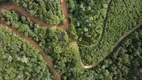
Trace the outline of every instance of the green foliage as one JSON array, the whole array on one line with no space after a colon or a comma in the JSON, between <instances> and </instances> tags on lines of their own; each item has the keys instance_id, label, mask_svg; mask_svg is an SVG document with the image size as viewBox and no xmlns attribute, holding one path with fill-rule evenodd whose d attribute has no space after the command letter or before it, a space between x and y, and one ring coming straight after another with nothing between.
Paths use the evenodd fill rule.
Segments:
<instances>
[{"instance_id":1,"label":"green foliage","mask_svg":"<svg viewBox=\"0 0 142 80\"><path fill-rule=\"evenodd\" d=\"M81 0L75 1L77 0L67 0L68 4L69 11L70 15L69 16L70 20L75 27L76 33L77 31L78 39L79 43L81 44L88 45L93 44L97 44L100 39L102 35L103 29L103 24L106 17L107 11L106 7L102 7L103 4L108 4L107 1L102 0L96 1L98 0L93 0L89 1L91 0L85 1Z\"/></svg>"},{"instance_id":2,"label":"green foliage","mask_svg":"<svg viewBox=\"0 0 142 80\"><path fill-rule=\"evenodd\" d=\"M140 0L133 1L129 0L128 2L124 4L125 3L121 0L105 0L107 1L101 0L92 0L94 1L94 5L91 6L92 2L90 1L85 1L81 0L77 1L73 0L73 1L68 0L69 10L71 10L70 13L70 20L75 27L75 29L77 33L80 51L81 55L83 59L83 63L84 63L87 65L99 62L101 60L112 51L112 47L122 35L123 35L129 30L136 26L138 24L142 17L140 16L142 16L140 12L142 11L141 4L142 1ZM72 9L70 6L70 2L74 3L75 9ZM91 21L93 19L93 23L90 27ZM100 35L97 35L99 33L95 33L99 31ZM86 20L90 20L89 21L87 24ZM88 17L89 18L85 19L87 15ZM96 19L94 19L95 15L96 17ZM88 39L89 35L93 35L89 37ZM95 24L99 24L100 25L95 25ZM94 46L90 46L93 45L94 43ZM93 42L94 40L95 42L95 43ZM98 27L99 29L96 28ZM92 16L93 18L91 18ZM87 35L88 37L86 37ZM92 12L93 11L95 12ZM129 14L130 13L132 14ZM95 36L96 34L96 37Z\"/></svg>"},{"instance_id":3,"label":"green foliage","mask_svg":"<svg viewBox=\"0 0 142 80\"><path fill-rule=\"evenodd\" d=\"M11 0L13 1L23 8L27 11L32 15L40 19L41 20L47 22L45 23L54 24L58 24L62 23L64 18L62 13L61 11L60 0L53 0L55 1L51 0L24 0L20 1L16 0Z\"/></svg>"},{"instance_id":4,"label":"green foliage","mask_svg":"<svg viewBox=\"0 0 142 80\"><path fill-rule=\"evenodd\" d=\"M4 28L0 27L0 46L0 65L0 80L42 80L51 80L53 79L53 75L50 73L46 63L43 59L41 55L40 54L39 50L34 48L34 47L28 44L21 38L10 31L6 28Z\"/></svg>"},{"instance_id":5,"label":"green foliage","mask_svg":"<svg viewBox=\"0 0 142 80\"><path fill-rule=\"evenodd\" d=\"M142 67L141 68L142 60L142 46L141 48L142 44L142 35L141 37L142 32L142 28L139 30L138 30L132 34L121 43L117 49L116 47L116 50L111 53L106 59L94 68L89 70L82 70L78 76L77 75L78 79L76 80L141 80L142 78L142 71L141 73Z\"/></svg>"},{"instance_id":6,"label":"green foliage","mask_svg":"<svg viewBox=\"0 0 142 80\"><path fill-rule=\"evenodd\" d=\"M77 33L75 29L75 26L72 24L70 24L70 27L69 32L71 37L76 40L78 38Z\"/></svg>"},{"instance_id":7,"label":"green foliage","mask_svg":"<svg viewBox=\"0 0 142 80\"><path fill-rule=\"evenodd\" d=\"M73 71L70 72L75 72L75 68L74 68L68 65L72 64L72 66L76 66L77 58L72 58L76 55L79 54L78 49L78 48L75 44L75 43L70 40L66 31L59 31L53 28L49 29L48 30L46 36L45 43L42 44L46 44L44 48L45 52L49 55L50 55L53 60L55 64L54 66L56 70L62 74L66 74L67 73L66 71L71 68L73 68Z\"/></svg>"},{"instance_id":8,"label":"green foliage","mask_svg":"<svg viewBox=\"0 0 142 80\"><path fill-rule=\"evenodd\" d=\"M47 54L48 55L49 55L51 59L53 59L55 66L56 70L59 70L57 71L63 73L61 74L66 74L66 70L70 69L67 67L66 66L67 62L69 64L73 64L75 67L77 59L72 57L76 55L77 53L78 55L78 48L77 50L76 45L74 48L74 43L70 40L67 32L63 30L57 30L56 27L50 28L44 28L40 26L37 24L35 24L27 18L23 16L21 16L14 11L7 11L3 10L3 14L4 18L3 18L7 23L7 24L11 25L11 27L17 28L19 32L23 33L23 35L31 37L32 39L37 41L41 47ZM73 33L73 36L76 36L76 33L73 27L72 26L73 30L68 33ZM70 62L73 60L74 60L74 62ZM75 72L75 68L74 71L71 72Z\"/></svg>"},{"instance_id":9,"label":"green foliage","mask_svg":"<svg viewBox=\"0 0 142 80\"><path fill-rule=\"evenodd\" d=\"M1 5L9 1L10 0L0 0L0 5Z\"/></svg>"},{"instance_id":10,"label":"green foliage","mask_svg":"<svg viewBox=\"0 0 142 80\"><path fill-rule=\"evenodd\" d=\"M22 33L23 35L28 36L35 40L39 42L39 40L40 42L42 38L43 39L46 33L46 29L45 28L41 28L38 24L34 24L29 18L22 16L18 14L14 11L10 11L2 10L3 16L1 17L5 17L3 18L5 22L6 21L8 25L10 25L15 28L19 30L18 31Z\"/></svg>"},{"instance_id":11,"label":"green foliage","mask_svg":"<svg viewBox=\"0 0 142 80\"><path fill-rule=\"evenodd\" d=\"M88 64L96 63L103 59L107 55L112 51L112 47L119 38L135 26L141 21L142 17L141 11L142 1L140 0L127 0L129 1L121 0L65 0L68 2L69 16L70 24L70 28L68 32L63 30L57 30L55 25L53 28L44 28L32 22L29 18L22 16L18 14L14 11L7 11L3 10L3 16L4 21L6 21L8 25L15 28L24 35L30 37L38 42L46 54L50 56L54 63L54 67L58 72L62 74L62 80L141 80L142 71L141 67L142 61L142 47L141 49L142 43L142 29L135 32L120 45L102 62L94 68L89 70L85 70L81 68L80 64L80 60L79 56L82 56L83 63ZM39 54L39 50L36 49L24 42L20 37L15 35L4 28L0 28L0 56L2 56L0 59L0 75L0 79L5 78L3 79L9 80L18 79L16 75L21 75L20 79L45 80L49 80L53 78L49 72L48 68L45 64L43 59ZM60 0L54 0L54 2L51 0L21 0L23 1L14 0L16 3L26 10L32 15L48 23L58 24L63 22L63 16L61 12L60 5ZM79 47L71 40L78 40Z\"/></svg>"}]
</instances>

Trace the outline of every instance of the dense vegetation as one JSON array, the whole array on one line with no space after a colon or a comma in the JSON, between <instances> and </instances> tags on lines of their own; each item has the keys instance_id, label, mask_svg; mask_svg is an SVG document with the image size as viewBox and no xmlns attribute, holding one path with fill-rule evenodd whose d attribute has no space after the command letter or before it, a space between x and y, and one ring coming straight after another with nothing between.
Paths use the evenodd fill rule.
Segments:
<instances>
[{"instance_id":1,"label":"dense vegetation","mask_svg":"<svg viewBox=\"0 0 142 80\"><path fill-rule=\"evenodd\" d=\"M79 63L77 63L76 57L73 57L79 54L78 51L78 49L74 43L70 40L67 32L63 30L58 30L57 31L56 26L51 28L47 28L40 26L37 24L35 24L26 17L22 16L14 11L10 11L2 10L3 14L2 16L5 22L6 21L10 26L15 28L24 35L27 36L31 37L31 38L39 43L41 47L46 53L46 54L50 56L50 57L54 62L55 66L54 66L57 71L63 74L65 74L65 72L69 69L73 67L67 65L72 64L72 66L76 66L76 64L79 65ZM77 70L73 68L74 69L73 71ZM70 32L72 32L71 30Z\"/></svg>"},{"instance_id":2,"label":"dense vegetation","mask_svg":"<svg viewBox=\"0 0 142 80\"><path fill-rule=\"evenodd\" d=\"M89 70L82 70L82 71L78 77L78 80L142 80L142 49L142 28L139 30L138 30L133 34L123 41L119 47L118 47L100 64L94 68Z\"/></svg>"},{"instance_id":3,"label":"dense vegetation","mask_svg":"<svg viewBox=\"0 0 142 80\"><path fill-rule=\"evenodd\" d=\"M4 4L5 3L9 1L7 0L0 0L0 5Z\"/></svg>"},{"instance_id":4,"label":"dense vegetation","mask_svg":"<svg viewBox=\"0 0 142 80\"><path fill-rule=\"evenodd\" d=\"M79 72L76 72L73 74L77 73L77 76L73 77L69 75L66 75L67 78L62 80L141 80L142 78L142 46L142 36L141 38L142 32L142 28L139 30L138 30L131 35L122 42L119 46L120 47L115 48L115 50L102 62L94 68L89 70L80 69ZM68 74L70 74L69 72Z\"/></svg>"},{"instance_id":5,"label":"dense vegetation","mask_svg":"<svg viewBox=\"0 0 142 80\"><path fill-rule=\"evenodd\" d=\"M60 0L21 0L23 1L15 0L11 0L14 1L16 3L31 14L32 15L39 18L39 19L44 21L44 22L52 24L58 24L62 23L64 18L61 11Z\"/></svg>"},{"instance_id":6,"label":"dense vegetation","mask_svg":"<svg viewBox=\"0 0 142 80\"><path fill-rule=\"evenodd\" d=\"M32 39L38 42L42 50L52 59L54 64L54 68L62 75L62 80L142 80L142 36L141 38L142 32L142 28L136 31L127 38L113 51L112 46L116 43L119 38L138 24L142 19L142 0L81 0L66 0L68 4L70 25L70 30L66 31L62 29L58 30L56 25L51 27L53 28L43 27L38 24L36 24L26 17L21 15L14 11L10 11L2 10L2 14L0 17L10 26L15 28L25 36L29 36ZM0 75L0 79L5 80L15 80L15 79L19 80L23 79L32 80L30 79L37 80L52 80L53 76L39 53L39 50L34 48L33 46L27 43L21 38L10 31L6 28L0 28L0 55L2 56L0 59ZM32 15L47 23L52 24L61 24L64 18L61 11L60 4L60 0L24 0L20 1L16 0L12 0L17 4ZM93 69L86 70L81 67L80 62L80 55L82 58L84 65L88 65L99 62L101 60L108 54L110 55L103 61ZM79 41L77 46L72 39Z\"/></svg>"},{"instance_id":7,"label":"dense vegetation","mask_svg":"<svg viewBox=\"0 0 142 80\"><path fill-rule=\"evenodd\" d=\"M14 34L6 28L0 27L0 57L1 55L0 60L0 80L24 80L22 79L31 80L42 80L40 79L47 80L51 80L53 79L53 75L50 73L48 68L45 62L40 54L38 49L36 49L31 45L27 44L24 40L15 34Z\"/></svg>"},{"instance_id":8,"label":"dense vegetation","mask_svg":"<svg viewBox=\"0 0 142 80\"><path fill-rule=\"evenodd\" d=\"M142 7L142 1L140 0L130 0L124 3L123 0L98 0L89 0L91 1L78 0L80 1L72 0L73 1L67 0L68 2L69 10L71 17L70 15L70 19L72 23L75 27L78 37L78 38L80 49L81 56L82 56L85 64L90 64L99 62L103 57L110 53L112 47L120 37L126 33L129 30L136 26L142 18L142 14L140 13L142 10L141 5ZM96 32L100 29L95 29L99 26L98 25L94 25L93 26L92 22L95 24L100 24L99 28L103 28L98 32L100 32L102 36L100 36L102 39L99 41L98 39L99 37L95 38ZM99 44L94 43L94 40L96 40L100 42L99 43ZM87 34L89 34L90 37L83 37ZM105 12L105 16L101 14ZM95 17L91 19L93 20L90 20L90 17ZM89 27L89 24L92 24L92 26ZM84 31L84 29L86 29L89 31ZM79 14L82 16L77 16ZM77 25L78 23L82 25ZM96 5L91 5L91 4L95 4ZM102 11L102 13L100 12L98 11ZM96 18L95 16L97 16L97 20ZM88 14L91 13L92 11L92 14ZM90 7L90 9L87 8ZM88 20L88 22L85 21ZM90 46L92 45L93 43L93 46ZM87 18L85 17L88 16ZM88 45L89 43L90 45ZM87 19L84 19L85 18ZM100 20L101 19L103 20Z\"/></svg>"}]
</instances>

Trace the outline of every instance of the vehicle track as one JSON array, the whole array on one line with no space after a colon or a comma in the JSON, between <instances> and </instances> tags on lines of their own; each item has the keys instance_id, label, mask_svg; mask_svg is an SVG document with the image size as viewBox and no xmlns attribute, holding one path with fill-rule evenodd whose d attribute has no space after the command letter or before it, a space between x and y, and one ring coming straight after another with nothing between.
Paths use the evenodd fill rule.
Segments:
<instances>
[{"instance_id":1,"label":"vehicle track","mask_svg":"<svg viewBox=\"0 0 142 80\"><path fill-rule=\"evenodd\" d=\"M42 21L37 18L30 15L29 13L22 9L14 3L11 1L10 1L7 3L1 6L0 5L0 10L5 9L6 10L10 11L13 10L26 17L27 17L32 21L37 24L38 24L43 27L47 27L58 26L56 27L60 29L61 28L65 29L63 30L68 30L69 28L68 14L68 10L66 6L66 2L65 0L61 0L61 8L62 12L64 15L64 22L63 26L62 24L48 24ZM60 80L61 78L61 74L57 73L54 68L53 63L48 57L44 51L42 50L40 48L39 44L37 42L26 36L23 36L20 32L19 33L17 29L12 27L8 25L3 21L0 19L0 25L4 26L8 26L8 30L9 29L13 32L21 37L27 42L32 45L36 48L40 49L40 50L40 52L43 58L46 62L51 71L54 75L55 76L55 80ZM2 14L1 11L0 12L0 14Z\"/></svg>"},{"instance_id":2,"label":"vehicle track","mask_svg":"<svg viewBox=\"0 0 142 80\"><path fill-rule=\"evenodd\" d=\"M69 29L70 25L68 19L68 10L66 0L61 0L61 8L62 12L64 15L64 21L63 28L67 30Z\"/></svg>"},{"instance_id":3,"label":"vehicle track","mask_svg":"<svg viewBox=\"0 0 142 80\"><path fill-rule=\"evenodd\" d=\"M68 30L70 26L68 19L68 11L67 4L65 0L61 0L61 9L64 16L64 21L63 25L61 24L48 24L42 21L37 18L30 15L29 13L22 9L14 3L7 3L1 6L0 5L0 10L3 9L10 10L8 11L13 10L19 13L24 16L29 17L29 19L30 19L37 24L39 24L41 26L45 27L49 26L47 27L57 26L57 28L59 27L65 29L63 30ZM57 73L53 67L53 62L51 60L50 61L48 57L43 50L41 50L37 42L36 42L28 37L23 36L19 31L18 33L18 30L9 26L6 24L1 20L0 21L0 25L7 26L8 26L8 28L16 34L18 34L20 36L26 41L30 44L31 44L37 48L40 49L40 52L43 58L47 63L47 64L49 67L52 73L53 71L55 78L55 80L60 80L61 78L61 74ZM115 47L116 48L119 44L122 40L123 40L133 32L142 26L142 22L141 21L138 25L129 31L121 37L120 38L115 44L115 45L112 46L112 50L110 51L113 51ZM80 58L80 62L81 66L85 69L89 69L94 67L104 60L109 54L108 55L97 63L87 66L83 64L81 56ZM73 40L74 44L77 45L78 45L78 42L75 40Z\"/></svg>"},{"instance_id":4,"label":"vehicle track","mask_svg":"<svg viewBox=\"0 0 142 80\"><path fill-rule=\"evenodd\" d=\"M60 80L60 74L56 72L54 68L53 63L42 49L40 49L40 47L38 43L30 38L26 36L24 36L15 28L6 24L4 21L0 20L0 25L2 25L2 27L6 27L7 26L9 30L10 30L17 35L18 35L27 42L32 45L36 48L40 50L40 54L41 54L43 58L46 62L48 66L51 71L55 76L55 80Z\"/></svg>"},{"instance_id":5,"label":"vehicle track","mask_svg":"<svg viewBox=\"0 0 142 80\"><path fill-rule=\"evenodd\" d=\"M42 21L35 17L34 17L24 10L22 9L13 2L9 2L5 4L1 6L0 5L0 10L3 9L10 11L13 10L22 15L29 18L29 19L35 23L40 25L42 27L49 27L49 28L53 26L63 27L62 26L62 24L48 24Z\"/></svg>"},{"instance_id":6,"label":"vehicle track","mask_svg":"<svg viewBox=\"0 0 142 80\"><path fill-rule=\"evenodd\" d=\"M112 46L111 52L107 55L101 60L97 63L91 64L93 65L87 65L89 66L84 65L82 61L82 58L80 56L80 61L81 65L84 69L88 69L92 68L96 66L104 60L116 47L128 36L136 30L140 28L141 26L142 28L142 20L139 24L130 30L122 36L121 36L117 42Z\"/></svg>"},{"instance_id":7,"label":"vehicle track","mask_svg":"<svg viewBox=\"0 0 142 80\"><path fill-rule=\"evenodd\" d=\"M15 28L6 24L5 22L0 19L0 25L3 25L1 26L6 27L7 26L9 30L10 30L14 33L20 36L21 37L27 42L32 45L36 48L40 50L40 54L41 54L43 58L46 62L51 71L54 75L54 79L56 80L60 80L61 79L61 75L59 73L58 74L54 68L53 63L48 57L45 52L41 49L40 48L39 44L37 42L26 36L24 36ZM64 25L58 24L60 25L51 24L47 24L44 22L40 20L39 19L32 16L27 12L26 11L22 9L14 3L10 1L10 2L7 3L1 6L0 5L0 10L5 9L6 10L10 11L13 10L19 13L24 16L28 17L30 19L35 23L38 24L43 27L48 27L57 26L57 28L60 28ZM0 14L2 14L1 11L0 12Z\"/></svg>"}]
</instances>

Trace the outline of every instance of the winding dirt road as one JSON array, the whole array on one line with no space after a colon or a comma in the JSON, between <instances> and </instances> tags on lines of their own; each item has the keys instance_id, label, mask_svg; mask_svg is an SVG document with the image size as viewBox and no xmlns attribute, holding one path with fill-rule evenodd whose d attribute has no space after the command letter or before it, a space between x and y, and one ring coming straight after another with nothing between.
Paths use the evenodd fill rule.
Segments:
<instances>
[{"instance_id":1,"label":"winding dirt road","mask_svg":"<svg viewBox=\"0 0 142 80\"><path fill-rule=\"evenodd\" d=\"M10 11L13 10L22 15L29 18L29 19L35 23L40 25L42 27L50 27L55 26L62 27L62 25L60 24L48 24L31 15L29 13L22 9L14 3L10 2L9 2L5 4L1 6L0 5L0 10L3 9Z\"/></svg>"},{"instance_id":2,"label":"winding dirt road","mask_svg":"<svg viewBox=\"0 0 142 80\"><path fill-rule=\"evenodd\" d=\"M57 28L63 28L64 30L68 30L69 28L68 13L68 9L66 5L66 1L65 0L61 0L61 8L62 12L64 15L64 23L63 25L61 24L56 25L58 24L48 24L42 21L35 17L34 17L31 15L26 11L22 9L14 3L12 2L11 1L1 6L0 5L0 10L4 9L9 11L13 10L22 15L29 18L30 20L37 24L38 24L43 27L48 27L57 26ZM32 45L36 48L40 49L40 51L41 54L43 58L46 62L51 71L54 75L55 76L55 80L59 80L61 79L61 75L55 71L53 64L53 62L51 61L43 50L41 50L39 44L37 42L26 36L23 36L20 32L19 33L17 29L12 27L8 25L3 21L0 19L0 25L5 26L7 26L9 30L10 30L14 33L20 36L21 37L27 42ZM0 14L2 14L1 11Z\"/></svg>"},{"instance_id":3,"label":"winding dirt road","mask_svg":"<svg viewBox=\"0 0 142 80\"><path fill-rule=\"evenodd\" d=\"M142 27L142 22L139 23L139 24L130 30L121 37L120 37L118 41L113 45L110 53L122 42L125 38L135 31L141 27ZM101 60L97 63L95 63L91 65L84 65L82 61L82 58L80 56L80 60L81 66L85 69L89 69L94 67L103 61L109 54L107 55Z\"/></svg>"},{"instance_id":4,"label":"winding dirt road","mask_svg":"<svg viewBox=\"0 0 142 80\"><path fill-rule=\"evenodd\" d=\"M9 10L7 11L13 10L26 17L27 17L35 23L38 24L43 27L48 27L57 26L57 28L61 28L65 30L68 30L70 26L68 19L68 10L66 2L66 0L61 0L61 9L64 16L64 23L62 24L48 24L42 21L37 18L30 15L29 13L22 9L14 3L8 2L10 3L3 4L5 5L0 6L0 10L2 9ZM9 30L10 30L14 33L20 36L26 41L30 44L34 46L34 47L39 49L41 54L43 58L46 62L51 71L54 75L55 76L55 80L60 80L61 78L61 74L57 73L55 70L53 65L54 65L53 63L48 57L42 49L41 51L39 44L37 42L26 36L23 36L20 32L19 33L17 29L12 27L8 25L3 21L0 18L0 25L5 26L7 26ZM142 26L142 22L139 23L141 24L139 24L135 27L122 36L115 44L116 45L112 46L112 52L114 48L118 46L118 44L133 32ZM109 54L108 55L97 63L87 66L83 64L81 57L80 58L80 62L81 66L85 69L89 69L94 67L104 60ZM73 40L73 41L76 46L78 45L77 41ZM0 13L1 15L1 11Z\"/></svg>"},{"instance_id":5,"label":"winding dirt road","mask_svg":"<svg viewBox=\"0 0 142 80\"><path fill-rule=\"evenodd\" d=\"M36 48L40 50L40 54L41 54L43 58L46 62L48 66L51 71L55 76L55 80L60 80L60 76L61 77L59 73L56 72L54 68L53 63L48 57L45 52L41 49L40 48L39 44L37 42L26 36L24 36L15 28L6 24L4 21L0 20L0 25L2 25L2 27L8 27L9 31L10 30L17 35L18 35L22 38L28 43L32 45Z\"/></svg>"},{"instance_id":6,"label":"winding dirt road","mask_svg":"<svg viewBox=\"0 0 142 80\"><path fill-rule=\"evenodd\" d=\"M24 36L15 28L6 24L5 22L0 19L0 25L3 25L1 26L6 27L7 26L9 30L10 30L14 33L18 35L22 38L27 42L32 45L36 48L40 50L40 54L41 54L43 58L46 62L51 71L54 75L54 79L56 80L60 80L61 79L61 75L59 73L58 74L54 68L53 62L49 59L45 52L41 49L40 48L39 44L37 42L26 36ZM64 23L66 23L64 25L58 24L60 25L52 24L48 24L42 21L37 18L30 15L29 13L22 9L14 3L10 2L9 2L5 4L1 6L0 5L0 10L5 9L6 10L10 11L13 10L26 17L27 17L35 23L38 24L43 27L48 27L57 26L57 28L59 28L63 27L63 29L65 29L65 30L69 28L64 28L65 26L69 24L67 19L66 21L65 19ZM65 9L63 13L65 12L66 13ZM0 12L0 14L2 14L1 11Z\"/></svg>"}]
</instances>

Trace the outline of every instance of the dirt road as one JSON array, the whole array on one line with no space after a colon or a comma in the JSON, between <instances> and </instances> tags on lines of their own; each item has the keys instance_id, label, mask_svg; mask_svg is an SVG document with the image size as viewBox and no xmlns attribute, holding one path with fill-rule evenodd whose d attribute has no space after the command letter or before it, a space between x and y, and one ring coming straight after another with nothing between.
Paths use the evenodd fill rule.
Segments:
<instances>
[{"instance_id":1,"label":"dirt road","mask_svg":"<svg viewBox=\"0 0 142 80\"><path fill-rule=\"evenodd\" d=\"M141 27L142 27L142 22L139 23L139 24L130 30L122 36L121 36L117 42L113 45L111 51L113 51L125 38L135 31ZM106 56L97 63L95 63L91 65L84 65L82 61L82 58L80 56L80 60L81 66L85 69L89 69L94 67L103 61L109 54ZM110 51L110 53L111 53L111 52Z\"/></svg>"},{"instance_id":2,"label":"dirt road","mask_svg":"<svg viewBox=\"0 0 142 80\"><path fill-rule=\"evenodd\" d=\"M10 11L13 10L22 15L29 18L30 20L37 24L38 24L43 27L53 27L51 26L63 27L63 29L68 30L69 28L69 24L70 26L68 19L68 9L66 3L66 1L65 0L61 0L61 9L64 16L64 23L63 25L59 24L48 24L42 21L37 18L30 15L29 13L22 9L14 3L7 3L1 6L0 5L0 10L3 9ZM41 54L43 58L46 62L51 71L54 75L55 76L55 80L59 80L61 79L61 75L55 71L53 64L53 62L51 61L43 50L41 50L39 44L37 42L26 36L24 36L15 28L8 25L3 21L0 19L0 25L4 26L2 27L7 26L9 30L10 30L14 33L20 36L21 37L27 42L32 45L36 48L40 49L40 51ZM1 15L1 11L0 13Z\"/></svg>"},{"instance_id":3,"label":"dirt road","mask_svg":"<svg viewBox=\"0 0 142 80\"><path fill-rule=\"evenodd\" d=\"M22 9L14 3L9 2L11 3L7 3L1 6L0 5L0 10L3 9L10 11L13 10L22 15L29 18L29 19L35 23L40 25L42 27L50 27L55 26L62 27L62 25L60 24L48 24L43 21L42 21L28 13L28 12Z\"/></svg>"},{"instance_id":4,"label":"dirt road","mask_svg":"<svg viewBox=\"0 0 142 80\"><path fill-rule=\"evenodd\" d=\"M63 25L64 29L68 30L70 26L68 19L68 10L66 0L61 0L61 9L64 16L64 24Z\"/></svg>"},{"instance_id":5,"label":"dirt road","mask_svg":"<svg viewBox=\"0 0 142 80\"><path fill-rule=\"evenodd\" d=\"M40 49L40 47L38 43L30 38L26 36L24 36L15 28L6 24L6 23L1 20L0 21L0 25L3 25L1 26L6 27L7 26L9 30L10 30L17 35L18 35L22 38L28 43L32 45L36 48L40 50L40 54L41 54L43 58L46 62L48 66L51 71L55 76L55 80L60 80L60 74L56 72L54 68L53 63L48 57L44 51Z\"/></svg>"}]
</instances>

